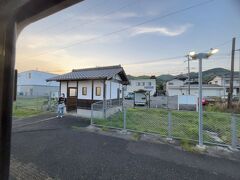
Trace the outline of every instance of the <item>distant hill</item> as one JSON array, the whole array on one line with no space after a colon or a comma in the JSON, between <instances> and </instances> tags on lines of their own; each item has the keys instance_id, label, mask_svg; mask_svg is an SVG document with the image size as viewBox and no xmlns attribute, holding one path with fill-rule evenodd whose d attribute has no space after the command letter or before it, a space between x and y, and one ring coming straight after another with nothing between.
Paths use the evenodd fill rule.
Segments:
<instances>
[{"instance_id":1,"label":"distant hill","mask_svg":"<svg viewBox=\"0 0 240 180\"><path fill-rule=\"evenodd\" d=\"M205 81L205 82L210 80L216 76L221 76L225 74L229 74L230 72L231 71L223 68L215 68L213 69L207 70L203 72L203 81Z\"/></svg>"},{"instance_id":2,"label":"distant hill","mask_svg":"<svg viewBox=\"0 0 240 180\"><path fill-rule=\"evenodd\" d=\"M156 78L160 81L164 81L163 82L169 81L175 78L175 76L168 74L164 75L161 75Z\"/></svg>"},{"instance_id":3,"label":"distant hill","mask_svg":"<svg viewBox=\"0 0 240 180\"><path fill-rule=\"evenodd\" d=\"M210 70L203 71L203 82L206 83L210 80L216 76L221 76L225 74L229 74L230 72L231 71L223 68L214 68L212 69L208 69ZM164 74L162 75L156 76L157 84L158 85L162 84L163 85L168 81L169 81L175 78L175 77L180 75L180 74L178 75L175 76L170 74ZM146 79L151 77L146 75L138 76L127 75L130 80L133 79ZM198 77L198 73L196 72L191 72L190 75L191 79L197 79ZM186 75L187 77L187 74L181 74L181 75ZM234 72L237 73L239 72Z\"/></svg>"}]
</instances>

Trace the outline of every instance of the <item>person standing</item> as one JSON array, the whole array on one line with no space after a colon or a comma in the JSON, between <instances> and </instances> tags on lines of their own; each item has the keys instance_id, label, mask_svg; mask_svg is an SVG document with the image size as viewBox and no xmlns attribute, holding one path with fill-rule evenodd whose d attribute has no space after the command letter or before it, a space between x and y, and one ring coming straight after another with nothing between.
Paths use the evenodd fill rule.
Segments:
<instances>
[{"instance_id":1,"label":"person standing","mask_svg":"<svg viewBox=\"0 0 240 180\"><path fill-rule=\"evenodd\" d=\"M63 92L62 95L59 97L58 102L58 108L57 117L58 117L62 118L64 114L64 109L66 101L65 95Z\"/></svg>"}]
</instances>

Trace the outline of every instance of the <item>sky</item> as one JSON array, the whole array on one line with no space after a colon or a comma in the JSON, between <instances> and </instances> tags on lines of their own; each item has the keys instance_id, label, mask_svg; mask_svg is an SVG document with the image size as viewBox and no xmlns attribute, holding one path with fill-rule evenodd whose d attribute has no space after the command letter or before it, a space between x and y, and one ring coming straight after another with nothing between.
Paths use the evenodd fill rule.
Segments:
<instances>
[{"instance_id":1,"label":"sky","mask_svg":"<svg viewBox=\"0 0 240 180\"><path fill-rule=\"evenodd\" d=\"M190 51L201 52L206 52L211 48L219 48L219 53L203 61L203 70L220 67L230 69L231 39L236 36L236 49L240 49L240 5L239 0L160 0L86 0L84 1L38 21L27 26L21 33L17 41L16 67L20 72L28 70L37 70L60 74L69 72L73 69L101 66L117 65L121 64L124 68L127 74L136 75L149 75L174 74L187 73L187 68L186 56ZM191 61L190 66L191 71L198 71L198 61ZM239 70L240 52L236 52L235 70Z\"/></svg>"}]
</instances>

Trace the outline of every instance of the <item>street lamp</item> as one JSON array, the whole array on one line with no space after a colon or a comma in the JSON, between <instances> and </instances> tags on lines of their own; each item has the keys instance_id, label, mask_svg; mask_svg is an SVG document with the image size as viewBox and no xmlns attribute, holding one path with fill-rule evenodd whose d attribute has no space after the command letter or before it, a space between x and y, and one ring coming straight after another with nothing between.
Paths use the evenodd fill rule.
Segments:
<instances>
[{"instance_id":1,"label":"street lamp","mask_svg":"<svg viewBox=\"0 0 240 180\"><path fill-rule=\"evenodd\" d=\"M199 119L199 146L200 148L203 147L203 132L202 134L203 126L203 121L202 104L202 59L207 59L211 56L215 54L220 50L217 49L209 49L211 50L207 53L196 53L193 51L189 53L189 55L192 59L193 60L199 60L199 91L198 89L199 97L198 103Z\"/></svg>"}]
</instances>

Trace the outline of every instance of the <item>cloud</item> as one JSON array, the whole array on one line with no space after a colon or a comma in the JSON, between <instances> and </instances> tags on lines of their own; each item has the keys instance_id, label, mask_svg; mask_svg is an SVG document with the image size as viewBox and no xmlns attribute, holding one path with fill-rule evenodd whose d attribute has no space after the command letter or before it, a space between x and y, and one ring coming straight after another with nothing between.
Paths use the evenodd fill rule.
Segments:
<instances>
[{"instance_id":1,"label":"cloud","mask_svg":"<svg viewBox=\"0 0 240 180\"><path fill-rule=\"evenodd\" d=\"M79 21L80 19L80 21L89 23L89 24L96 21L113 20L119 20L131 18L135 18L140 17L140 15L134 12L119 12L109 15L111 13L107 14L109 13L103 14L87 14L79 16L75 21Z\"/></svg>"},{"instance_id":2,"label":"cloud","mask_svg":"<svg viewBox=\"0 0 240 180\"><path fill-rule=\"evenodd\" d=\"M191 27L193 26L190 24L185 24L187 25L183 25L176 28L171 29L166 27L139 27L134 29L132 33L133 36L145 34L154 34L168 36L178 36L184 33Z\"/></svg>"},{"instance_id":3,"label":"cloud","mask_svg":"<svg viewBox=\"0 0 240 180\"><path fill-rule=\"evenodd\" d=\"M32 49L36 49L48 47L58 47L59 45L63 45L70 44L76 42L82 41L86 41L93 38L95 38L99 35L95 34L85 33L79 34L71 33L73 34L68 33L70 34L62 35L55 35L57 36L49 35L45 35L39 36L35 34L27 36L18 43L18 46L20 43L22 47L24 46L27 48Z\"/></svg>"}]
</instances>

